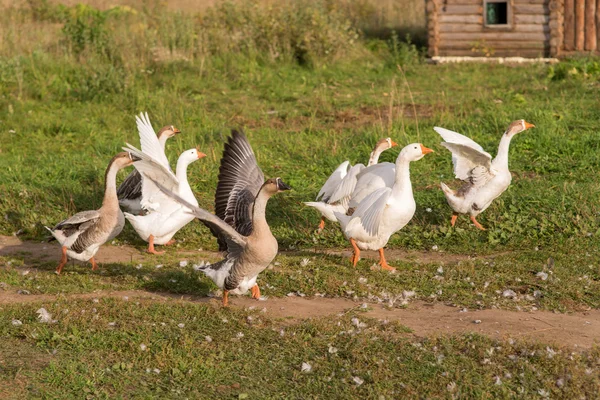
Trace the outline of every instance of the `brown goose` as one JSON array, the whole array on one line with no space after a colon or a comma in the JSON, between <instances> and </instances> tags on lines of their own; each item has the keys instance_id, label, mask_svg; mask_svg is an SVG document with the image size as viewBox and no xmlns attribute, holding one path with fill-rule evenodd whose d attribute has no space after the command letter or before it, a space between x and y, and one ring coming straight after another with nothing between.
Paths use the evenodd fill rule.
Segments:
<instances>
[{"instance_id":1,"label":"brown goose","mask_svg":"<svg viewBox=\"0 0 600 400\"><path fill-rule=\"evenodd\" d=\"M190 209L194 215L209 227L218 240L220 250L226 250L226 259L204 267L203 272L213 280L223 291L223 305L228 305L228 293L243 294L251 289L252 297L258 299L261 291L256 283L257 275L268 267L278 252L278 244L270 229L265 217L265 208L270 197L276 193L291 189L279 178L270 178L265 183L263 173L257 163L253 150L242 132L233 130L231 136L225 145L220 167L219 178L215 199L216 216L184 200L155 181L163 191Z\"/></svg>"},{"instance_id":2,"label":"brown goose","mask_svg":"<svg viewBox=\"0 0 600 400\"><path fill-rule=\"evenodd\" d=\"M142 212L141 200L142 196L142 181L140 173L135 168L125 179L117 189L117 194L120 206L130 214L137 215ZM149 151L146 148L147 137L155 135L155 134L149 119L147 113L141 113L139 117L136 115L136 121L140 137L142 151ZM162 127L156 135L163 154L165 151L165 145L168 139L182 132L172 125Z\"/></svg>"},{"instance_id":3,"label":"brown goose","mask_svg":"<svg viewBox=\"0 0 600 400\"><path fill-rule=\"evenodd\" d=\"M62 257L56 271L59 275L66 263L68 257L82 261L91 261L92 269L96 271L97 267L94 257L101 245L114 238L121 232L124 226L124 217L119 207L116 188L116 175L119 170L133 164L137 159L126 152L122 152L114 156L108 165L105 175L105 193L101 208L97 210L80 212L69 218L59 223L52 229L46 227L61 245L62 249Z\"/></svg>"}]
</instances>

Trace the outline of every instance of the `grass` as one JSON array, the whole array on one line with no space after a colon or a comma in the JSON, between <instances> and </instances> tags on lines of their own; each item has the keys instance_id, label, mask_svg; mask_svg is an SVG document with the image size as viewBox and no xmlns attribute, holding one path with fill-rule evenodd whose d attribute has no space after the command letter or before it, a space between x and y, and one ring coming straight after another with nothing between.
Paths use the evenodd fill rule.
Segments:
<instances>
[{"instance_id":1,"label":"grass","mask_svg":"<svg viewBox=\"0 0 600 400\"><path fill-rule=\"evenodd\" d=\"M373 15L361 13L360 2L283 2L266 7L247 2L235 7L228 3L196 13L149 3L137 8L63 7L43 1L31 1L27 7L11 5L0 16L0 221L0 234L38 241L46 237L45 225L52 225L77 211L97 208L101 203L105 163L127 142L139 144L133 115L147 110L156 128L170 123L184 131L166 147L172 162L185 149L197 146L209 156L189 167L189 179L202 207L212 209L221 149L231 127L244 127L266 177L281 176L294 190L271 199L266 215L284 253L258 279L264 294L278 298L296 292L394 303L404 291L415 291L415 299L467 307L570 312L600 307L600 243L598 107L599 69L596 58L573 59L554 66L430 65L423 62L421 49L394 36L377 40L365 33ZM0 397L65 398L149 397L288 397L447 397L468 398L593 397L598 384L598 348L573 354L564 349L555 354L541 345L467 335L417 339L401 325L367 321L368 329L352 333L351 315L299 323L270 319L246 310L223 310L200 304L79 300L68 301L60 296L50 303L0 305ZM369 269L374 260L362 260L355 271L344 258L326 251L349 247L337 228L329 224L322 235L315 235L319 215L301 203L313 199L330 172L345 160L364 163L375 141L389 136L402 145L418 141L437 151L410 166L417 208L413 221L391 239L388 248L408 250L408 257L390 262L399 270L395 275ZM216 287L193 270L192 263L219 257L203 250L216 250L215 241L204 227L194 221L175 236L191 265L182 268L174 252L143 262L107 263L96 273L87 266L67 266L62 277L52 274L55 264L26 253L0 258L0 280L9 291L28 290L33 294L90 293L96 290L143 290L205 296ZM451 160L432 126L441 126L465 133L494 155L501 134L511 121L522 117L537 127L514 138L509 156L513 185L478 218L488 231L478 231L463 217L450 229L450 212L438 182L452 182ZM113 245L146 246L128 225ZM34 313L43 304L59 321L55 324L38 324ZM381 161L394 161L398 149L385 152ZM303 361L314 366L310 374L300 372ZM424 263L410 258L414 253L425 257ZM329 344L339 349L337 354L328 353ZM11 319L20 319L24 325L12 326Z\"/></svg>"},{"instance_id":2,"label":"grass","mask_svg":"<svg viewBox=\"0 0 600 400\"><path fill-rule=\"evenodd\" d=\"M34 397L45 398L109 398L122 396L148 398L254 398L258 397L281 398L353 397L468 398L594 397L599 381L598 350L582 354L510 339L498 341L475 335L433 339L417 339L401 325L363 318L358 314L309 321L294 325L265 317L260 311L232 311L199 304L136 302L102 298L98 303L92 300L60 301L44 305L57 321L54 325L36 322L36 305L17 305L4 307L3 313L8 320L19 319L23 325L1 324L0 331L3 337L0 354L18 352L19 357L5 359L0 366L0 381ZM313 367L309 373L301 371L303 362ZM15 380L27 383L20 386L14 384Z\"/></svg>"}]
</instances>

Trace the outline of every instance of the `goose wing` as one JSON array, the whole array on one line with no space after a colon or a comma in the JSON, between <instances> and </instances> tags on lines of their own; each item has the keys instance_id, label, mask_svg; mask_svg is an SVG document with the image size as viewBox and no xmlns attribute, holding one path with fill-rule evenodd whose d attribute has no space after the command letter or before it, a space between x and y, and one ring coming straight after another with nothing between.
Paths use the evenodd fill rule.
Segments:
<instances>
[{"instance_id":1,"label":"goose wing","mask_svg":"<svg viewBox=\"0 0 600 400\"><path fill-rule=\"evenodd\" d=\"M203 209L190 203L182 198L177 194L159 182L153 180L153 182L164 194L188 208L192 214L207 226L219 239L223 240L225 247L223 250L227 250L227 259L236 258L241 254L246 245L246 238L238 232L231 226L218 217ZM146 180L152 180L151 178Z\"/></svg>"},{"instance_id":2,"label":"goose wing","mask_svg":"<svg viewBox=\"0 0 600 400\"><path fill-rule=\"evenodd\" d=\"M216 216L233 228L240 234L248 237L252 231L252 210L255 199L264 182L264 175L258 164L254 153L246 137L242 131L232 130L232 133L224 147L223 155L221 161L215 198L215 212ZM217 237L220 250L224 250L224 244L219 232L211 229L212 233Z\"/></svg>"},{"instance_id":3,"label":"goose wing","mask_svg":"<svg viewBox=\"0 0 600 400\"><path fill-rule=\"evenodd\" d=\"M440 127L434 127L434 130L444 139L446 143L441 143L453 153L452 159L456 178L462 180L469 180L471 176L471 172L476 166L481 165L488 168L490 171L492 157L477 143L471 139L459 133Z\"/></svg>"},{"instance_id":4,"label":"goose wing","mask_svg":"<svg viewBox=\"0 0 600 400\"><path fill-rule=\"evenodd\" d=\"M352 215L353 218L358 218L365 231L372 236L377 236L383 219L383 215L386 208L388 200L392 192L392 189L388 187L384 187L377 190L370 194L362 200Z\"/></svg>"},{"instance_id":5,"label":"goose wing","mask_svg":"<svg viewBox=\"0 0 600 400\"><path fill-rule=\"evenodd\" d=\"M140 115L136 117L136 122L140 138L141 150L143 152L169 170L171 169L163 147L161 146L157 136L151 124L147 113L140 113Z\"/></svg>"},{"instance_id":6,"label":"goose wing","mask_svg":"<svg viewBox=\"0 0 600 400\"><path fill-rule=\"evenodd\" d=\"M65 237L69 237L76 233L80 233L86 230L91 226L96 224L100 217L99 211L95 210L87 211L80 212L74 215L69 218L58 223L52 230L61 230Z\"/></svg>"},{"instance_id":7,"label":"goose wing","mask_svg":"<svg viewBox=\"0 0 600 400\"><path fill-rule=\"evenodd\" d=\"M134 162L135 169L145 178L152 178L142 180L142 193L141 206L146 209L151 210L156 210L160 208L160 204L171 201L171 198L158 188L154 182L158 182L171 191L177 193L180 182L170 169L159 161L142 151L127 143L127 147L123 147L124 150L129 152L141 160Z\"/></svg>"},{"instance_id":8,"label":"goose wing","mask_svg":"<svg viewBox=\"0 0 600 400\"><path fill-rule=\"evenodd\" d=\"M338 188L347 174L349 169L350 165L349 161L345 161L337 167L335 171L331 174L319 192L316 198L317 202L320 198L324 203L329 203L331 197Z\"/></svg>"},{"instance_id":9,"label":"goose wing","mask_svg":"<svg viewBox=\"0 0 600 400\"><path fill-rule=\"evenodd\" d=\"M366 167L362 164L357 164L352 166L348 172L341 181L337 188L332 194L329 199L328 203L332 204L337 202L348 203L350 197L354 191L357 184L357 175Z\"/></svg>"},{"instance_id":10,"label":"goose wing","mask_svg":"<svg viewBox=\"0 0 600 400\"><path fill-rule=\"evenodd\" d=\"M477 185L484 183L491 179L495 174L491 166L492 158L487 152L476 149L467 145L454 143L442 142L442 145L452 152L453 157L454 171L456 178Z\"/></svg>"}]
</instances>

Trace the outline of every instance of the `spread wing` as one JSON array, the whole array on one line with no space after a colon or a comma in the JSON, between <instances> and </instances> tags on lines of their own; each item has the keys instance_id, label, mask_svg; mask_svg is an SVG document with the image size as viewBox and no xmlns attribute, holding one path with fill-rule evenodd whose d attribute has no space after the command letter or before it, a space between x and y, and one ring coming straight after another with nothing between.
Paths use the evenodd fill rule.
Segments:
<instances>
[{"instance_id":1,"label":"spread wing","mask_svg":"<svg viewBox=\"0 0 600 400\"><path fill-rule=\"evenodd\" d=\"M349 161L345 161L337 167L335 171L331 174L317 195L316 200L317 202L321 197L323 202L328 203L330 198L342 182L342 181L347 174L350 165Z\"/></svg>"},{"instance_id":2,"label":"spread wing","mask_svg":"<svg viewBox=\"0 0 600 400\"><path fill-rule=\"evenodd\" d=\"M144 178L142 181L142 195L141 204L143 208L151 210L157 210L160 206L160 204L166 201L170 202L172 200L167 195L156 186L154 182L158 182L171 191L177 193L179 186L179 182L176 176L169 169L149 155L139 150L133 146L127 143L127 147L122 148L141 159L133 163L135 167Z\"/></svg>"},{"instance_id":3,"label":"spread wing","mask_svg":"<svg viewBox=\"0 0 600 400\"><path fill-rule=\"evenodd\" d=\"M447 142L465 145L477 150L481 152L485 152L483 148L477 143L471 139L461 134L444 128L438 127L434 127L434 130Z\"/></svg>"},{"instance_id":4,"label":"spread wing","mask_svg":"<svg viewBox=\"0 0 600 400\"><path fill-rule=\"evenodd\" d=\"M357 183L357 175L366 167L362 164L356 164L351 168L338 186L334 193L331 196L329 202L331 204L337 202L347 203L350 197L354 191Z\"/></svg>"},{"instance_id":5,"label":"spread wing","mask_svg":"<svg viewBox=\"0 0 600 400\"><path fill-rule=\"evenodd\" d=\"M171 169L163 147L162 147L154 130L151 124L147 113L140 113L140 115L136 117L136 122L140 138L141 150L143 152L169 170Z\"/></svg>"},{"instance_id":6,"label":"spread wing","mask_svg":"<svg viewBox=\"0 0 600 400\"><path fill-rule=\"evenodd\" d=\"M453 153L452 159L456 178L462 180L468 180L470 177L470 172L478 165L482 165L490 168L491 161L492 157L477 143L471 139L459 133L440 127L434 127L434 129L447 143L452 145L456 151L442 143L446 147ZM490 160L488 163L486 159Z\"/></svg>"},{"instance_id":7,"label":"spread wing","mask_svg":"<svg viewBox=\"0 0 600 400\"><path fill-rule=\"evenodd\" d=\"M441 144L453 153L454 172L457 178L464 181L468 181L474 184L473 178L480 183L491 179L495 174L492 169L491 165L492 159L491 155L484 151L462 144L442 142Z\"/></svg>"},{"instance_id":8,"label":"spread wing","mask_svg":"<svg viewBox=\"0 0 600 400\"><path fill-rule=\"evenodd\" d=\"M246 239L232 227L221 219L207 211L186 201L177 194L157 181L152 182L166 195L191 210L191 213L208 227L219 239L223 240L225 248L223 250L227 250L227 259L236 258L241 254L246 245ZM145 180L152 180L151 178Z\"/></svg>"},{"instance_id":9,"label":"spread wing","mask_svg":"<svg viewBox=\"0 0 600 400\"><path fill-rule=\"evenodd\" d=\"M215 215L232 227L240 234L248 237L252 231L252 210L255 198L264 183L264 175L257 163L254 153L243 132L232 129L232 134L225 145L221 162L215 199ZM211 230L218 240L220 250L224 250L224 244L219 233L212 229Z\"/></svg>"},{"instance_id":10,"label":"spread wing","mask_svg":"<svg viewBox=\"0 0 600 400\"><path fill-rule=\"evenodd\" d=\"M368 195L358 206L352 216L354 218L358 218L366 232L370 235L376 236L382 223L382 217L387 206L387 202L391 194L392 188L384 187Z\"/></svg>"}]
</instances>

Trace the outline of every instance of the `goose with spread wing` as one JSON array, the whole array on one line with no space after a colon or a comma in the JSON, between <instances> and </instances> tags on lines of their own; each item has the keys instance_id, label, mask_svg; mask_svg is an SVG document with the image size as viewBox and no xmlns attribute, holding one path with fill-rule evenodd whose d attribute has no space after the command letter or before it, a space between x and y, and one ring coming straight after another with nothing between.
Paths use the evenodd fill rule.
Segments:
<instances>
[{"instance_id":1,"label":"goose with spread wing","mask_svg":"<svg viewBox=\"0 0 600 400\"><path fill-rule=\"evenodd\" d=\"M165 194L154 183L158 182L183 198L189 203L198 206L197 201L188 182L187 173L188 166L206 155L195 148L184 151L179 157L175 173L170 168L168 160L161 147L156 135L142 135L142 142L147 150L141 151L129 144L123 148L140 159L133 164L142 176L142 193L141 206L145 211L144 215L134 215L130 213L125 213L125 217L131 224L141 238L149 244L147 252L153 254L159 254L164 253L155 249L155 245L168 245L173 243L172 237L183 227L194 219L185 207Z\"/></svg>"},{"instance_id":2,"label":"goose with spread wing","mask_svg":"<svg viewBox=\"0 0 600 400\"><path fill-rule=\"evenodd\" d=\"M140 173L135 168L125 179L117 189L117 194L121 208L131 214L135 215L139 214L143 211L141 206L142 190L142 181ZM154 135L158 137L158 141L164 155L165 146L168 139L173 137L181 132L181 131L172 125L162 127L156 135L151 124L147 113L140 113L140 117L136 116L136 120L140 137L141 147L141 151L148 151L147 141L144 139L149 135Z\"/></svg>"},{"instance_id":3,"label":"goose with spread wing","mask_svg":"<svg viewBox=\"0 0 600 400\"><path fill-rule=\"evenodd\" d=\"M223 290L223 305L228 305L228 294L243 294L250 290L253 298L260 299L260 290L256 282L259 273L266 269L278 253L278 244L270 229L265 216L267 201L276 193L291 189L279 178L272 178L265 181L263 173L258 165L253 151L243 132L234 130L225 145L221 162L215 200L215 215L190 203L159 183L159 187L186 207L192 210L192 214L204 223L218 239L219 249L226 252L225 259L204 267L203 272L214 281L217 286Z\"/></svg>"},{"instance_id":4,"label":"goose with spread wing","mask_svg":"<svg viewBox=\"0 0 600 400\"><path fill-rule=\"evenodd\" d=\"M412 218L416 209L416 205L413 194L409 168L410 162L419 160L429 153L433 151L419 143L413 143L403 148L395 163L395 175L393 185L375 190L361 201L351 215L340 213L335 214L342 228L343 233L351 242L353 249L352 263L355 267L360 257L360 250L379 250L381 269L392 270L395 269L387 264L384 253L384 248L392 234L403 228Z\"/></svg>"},{"instance_id":5,"label":"goose with spread wing","mask_svg":"<svg viewBox=\"0 0 600 400\"><path fill-rule=\"evenodd\" d=\"M362 164L357 164L351 167L349 161L345 161L331 174L317 195L316 201L312 202L304 202L305 205L316 208L322 215L317 233L319 233L325 228L325 218L333 222L338 222L333 212L340 212L344 213L348 207L348 203L357 183L357 175L366 167ZM390 138L385 138L378 141L370 155L367 167L377 164L380 156L384 151L398 145Z\"/></svg>"},{"instance_id":6,"label":"goose with spread wing","mask_svg":"<svg viewBox=\"0 0 600 400\"><path fill-rule=\"evenodd\" d=\"M511 123L501 138L497 154L494 160L489 153L485 152L481 146L471 139L458 133L439 127L433 128L445 141L440 144L452 152L453 167L456 178L463 181L463 185L457 190L450 189L445 183L441 182L441 187L449 204L453 211L450 225L454 226L459 214L468 214L474 225L481 230L486 230L476 219L479 214L489 207L493 200L500 196L509 186L512 180L508 164L509 145L515 135L535 126L523 120L518 120Z\"/></svg>"},{"instance_id":7,"label":"goose with spread wing","mask_svg":"<svg viewBox=\"0 0 600 400\"><path fill-rule=\"evenodd\" d=\"M100 246L116 237L122 230L124 226L124 217L119 207L116 186L116 175L119 170L131 165L137 158L126 152L122 152L114 156L108 165L105 175L105 193L101 208L97 210L79 212L71 217L59 223L53 228L46 227L61 246L62 252L62 258L56 270L57 275L61 273L69 258L84 261L91 261L92 269L96 271L97 267L94 257Z\"/></svg>"}]
</instances>

